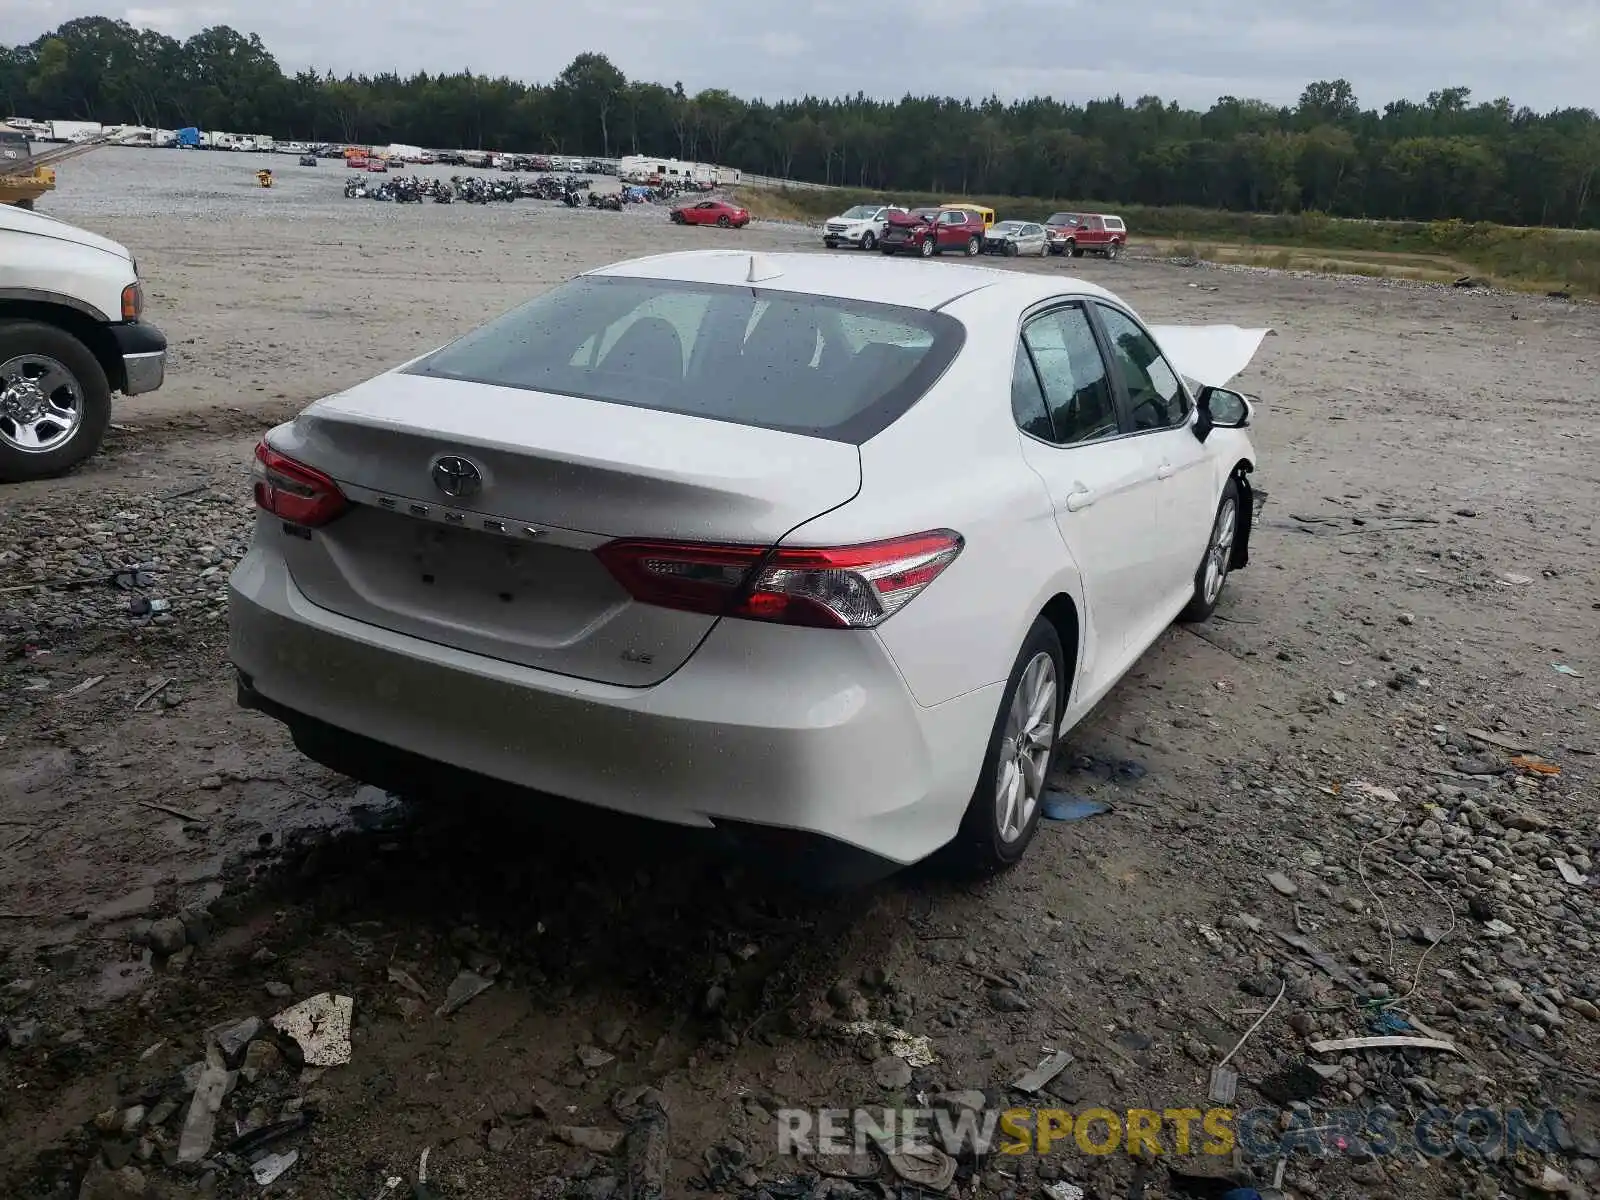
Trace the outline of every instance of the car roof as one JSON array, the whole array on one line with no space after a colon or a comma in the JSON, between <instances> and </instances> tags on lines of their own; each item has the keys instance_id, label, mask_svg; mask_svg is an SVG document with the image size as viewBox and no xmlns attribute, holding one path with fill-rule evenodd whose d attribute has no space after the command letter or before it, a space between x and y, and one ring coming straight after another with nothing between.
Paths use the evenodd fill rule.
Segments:
<instances>
[{"instance_id":1,"label":"car roof","mask_svg":"<svg viewBox=\"0 0 1600 1200\"><path fill-rule=\"evenodd\" d=\"M1093 295L1115 300L1115 296L1104 288L1069 275L1029 273L969 265L893 260L881 256L847 257L820 253L766 252L717 249L668 253L618 262L585 274L728 285L750 285L776 290L932 310L979 289L991 289L994 300L1008 299L1023 308L1051 296L1066 294Z\"/></svg>"}]
</instances>

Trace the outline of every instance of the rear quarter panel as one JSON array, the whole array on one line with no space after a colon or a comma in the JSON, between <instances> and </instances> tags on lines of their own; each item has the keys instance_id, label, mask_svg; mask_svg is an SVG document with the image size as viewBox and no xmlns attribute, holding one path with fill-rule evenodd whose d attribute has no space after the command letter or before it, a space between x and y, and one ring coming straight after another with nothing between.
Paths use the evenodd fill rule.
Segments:
<instances>
[{"instance_id":1,"label":"rear quarter panel","mask_svg":"<svg viewBox=\"0 0 1600 1200\"><path fill-rule=\"evenodd\" d=\"M1010 380L1017 311L997 304L992 311L979 302L961 316L968 327L968 343L957 361L928 394L893 426L861 446L862 488L855 500L798 528L784 544L805 545L849 544L940 528L952 528L966 539L962 553L927 589L879 627L879 633L918 704L932 706L1007 678L1025 635L1047 602L1060 591L1080 603L1079 577L1061 537L1045 484L1025 463L1010 408Z\"/></svg>"}]
</instances>

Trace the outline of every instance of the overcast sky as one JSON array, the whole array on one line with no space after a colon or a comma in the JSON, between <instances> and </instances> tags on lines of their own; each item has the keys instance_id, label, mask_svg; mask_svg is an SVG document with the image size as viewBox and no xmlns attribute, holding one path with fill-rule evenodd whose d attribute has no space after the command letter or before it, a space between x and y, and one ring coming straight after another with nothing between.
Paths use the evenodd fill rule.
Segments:
<instances>
[{"instance_id":1,"label":"overcast sky","mask_svg":"<svg viewBox=\"0 0 1600 1200\"><path fill-rule=\"evenodd\" d=\"M1111 4L1086 0L533 0L147 0L148 7L86 9L82 0L0 0L0 43L24 42L72 17L98 11L183 38L215 22L258 33L284 68L366 72L461 69L546 81L582 50L603 51L630 77L775 99L803 95L934 93L1010 99L1043 93L1075 102L1120 93L1129 100L1150 92L1201 109L1223 94L1291 104L1310 79L1347 77L1365 108L1451 86L1469 86L1476 102L1502 96L1537 109L1600 106L1600 4L1593 0L1279 0L1143 0Z\"/></svg>"}]
</instances>

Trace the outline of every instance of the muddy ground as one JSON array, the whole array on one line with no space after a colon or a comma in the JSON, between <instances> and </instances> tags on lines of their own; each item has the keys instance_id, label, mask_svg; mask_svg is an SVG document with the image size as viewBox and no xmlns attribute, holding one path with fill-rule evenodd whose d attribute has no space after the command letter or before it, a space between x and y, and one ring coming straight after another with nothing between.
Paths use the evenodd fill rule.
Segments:
<instances>
[{"instance_id":1,"label":"muddy ground","mask_svg":"<svg viewBox=\"0 0 1600 1200\"><path fill-rule=\"evenodd\" d=\"M45 209L129 244L149 284L149 315L173 340L167 387L118 404L106 452L68 479L0 490L0 1195L256 1195L248 1163L268 1151L299 1153L268 1193L314 1200L412 1195L424 1150L432 1195L456 1198L609 1197L629 1156L563 1126L626 1129L643 1084L660 1090L669 1118L667 1194L890 1195L879 1183L783 1184L800 1167L777 1156L776 1109L862 1105L1015 1103L1007 1084L1053 1048L1075 1057L1038 1102L1068 1108L1205 1108L1209 1069L1272 1006L1238 1055L1239 1109L1391 1104L1406 1123L1432 1105L1558 1110L1547 1154L1294 1156L1281 1182L1303 1197L1573 1195L1600 1179L1600 928L1593 902L1600 834L1600 565L1594 461L1600 310L1548 299L1126 261L1071 263L1160 322L1225 321L1277 329L1241 385L1260 396L1258 485L1268 492L1248 570L1234 578L1212 623L1168 632L1070 741L1059 785L1112 811L1046 827L1020 869L979 886L924 868L845 896L793 890L675 830L464 799L403 804L306 763L274 722L235 710L226 653L225 576L249 537L248 454L258 434L311 399L424 351L578 269L685 246L810 247L810 232L772 224L737 232L674 229L660 209L601 214L534 202L485 208L343 201L339 168L281 168L278 189L253 187L253 160L105 150L72 164ZM208 1032L328 991L355 1000L350 1064L300 1071L260 1040L225 1100L205 1163L173 1164ZM961 1163L962 1195L1029 1195L1065 1179L1101 1198L1131 1194L1127 1155L1086 1156L1068 1144L1051 1155ZM935 1062L905 1072L886 1043L844 1034L841 1022L865 1016L929 1037ZM1452 1040L1458 1049L1310 1053L1308 1040L1409 1030ZM450 1016L438 1012L463 970L491 984ZM1291 1069L1305 1057L1329 1068L1311 1087ZM1186 1168L1218 1174L1240 1164L1213 1156ZM1158 1173L1144 1195L1182 1195ZM1243 1164L1270 1183L1273 1159ZM1012 268L1065 273L1056 259Z\"/></svg>"}]
</instances>

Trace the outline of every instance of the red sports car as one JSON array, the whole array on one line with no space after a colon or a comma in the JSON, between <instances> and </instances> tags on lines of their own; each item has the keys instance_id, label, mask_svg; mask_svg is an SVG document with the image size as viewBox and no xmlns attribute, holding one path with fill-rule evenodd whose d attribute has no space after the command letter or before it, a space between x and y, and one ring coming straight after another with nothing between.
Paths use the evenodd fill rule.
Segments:
<instances>
[{"instance_id":1,"label":"red sports car","mask_svg":"<svg viewBox=\"0 0 1600 1200\"><path fill-rule=\"evenodd\" d=\"M674 223L688 225L714 225L724 228L741 228L747 225L751 219L748 210L723 201L706 200L674 208L669 215Z\"/></svg>"}]
</instances>

